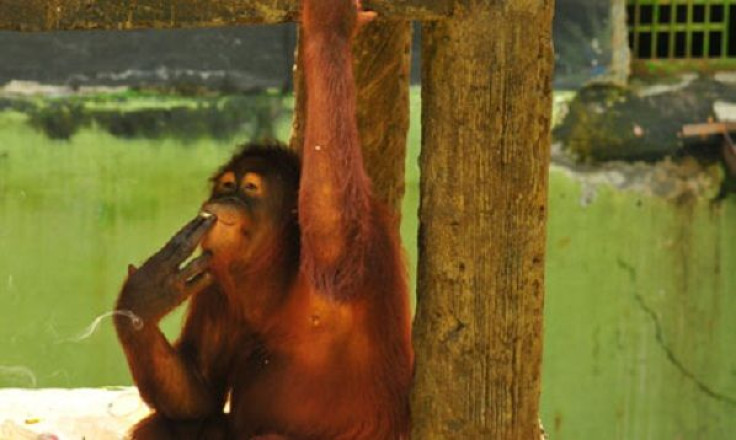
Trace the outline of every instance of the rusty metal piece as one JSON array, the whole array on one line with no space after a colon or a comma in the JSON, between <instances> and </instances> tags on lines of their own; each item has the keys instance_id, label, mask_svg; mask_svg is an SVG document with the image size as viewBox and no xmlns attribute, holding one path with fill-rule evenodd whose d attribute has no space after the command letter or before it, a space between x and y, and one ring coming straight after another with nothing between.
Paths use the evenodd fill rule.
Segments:
<instances>
[{"instance_id":1,"label":"rusty metal piece","mask_svg":"<svg viewBox=\"0 0 736 440\"><path fill-rule=\"evenodd\" d=\"M709 123L695 124L687 124L683 126L682 133L683 137L693 137L698 136L702 137L727 133L732 131L736 131L736 122L707 122Z\"/></svg>"},{"instance_id":2,"label":"rusty metal piece","mask_svg":"<svg viewBox=\"0 0 736 440\"><path fill-rule=\"evenodd\" d=\"M730 133L736 130L736 122L709 122L701 124L688 124L684 125L681 133L683 137L699 137L703 138L714 135L720 135L723 137L722 152L725 163L730 174L736 176L736 146Z\"/></svg>"}]
</instances>

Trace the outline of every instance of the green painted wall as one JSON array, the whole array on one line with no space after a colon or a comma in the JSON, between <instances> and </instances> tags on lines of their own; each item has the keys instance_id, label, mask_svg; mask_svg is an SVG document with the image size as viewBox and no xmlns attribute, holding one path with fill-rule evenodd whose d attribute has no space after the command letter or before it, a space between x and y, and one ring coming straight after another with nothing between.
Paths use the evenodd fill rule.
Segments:
<instances>
[{"instance_id":1,"label":"green painted wall","mask_svg":"<svg viewBox=\"0 0 736 440\"><path fill-rule=\"evenodd\" d=\"M683 197L676 201L603 184L595 191L564 169L555 166L551 173L549 241L543 404L543 420L553 439L727 439L736 431L736 251L736 199L712 207L708 200ZM163 136L158 140L115 138L90 122L73 134L70 141L50 140L46 134L27 123L27 112L4 111L0 113L0 387L75 387L130 384L130 379L109 319L102 319L97 327L89 327L111 308L129 262L139 262L156 249L196 211L207 190L205 182L210 173L232 153L234 143L247 137L246 129L233 139L219 141L203 136L187 141L185 137ZM413 91L411 145L402 231L411 259L415 262L418 168L418 92ZM169 334L174 335L180 315L164 322ZM279 125L280 137L286 136L288 122Z\"/></svg>"},{"instance_id":2,"label":"green painted wall","mask_svg":"<svg viewBox=\"0 0 736 440\"><path fill-rule=\"evenodd\" d=\"M603 184L592 198L589 188L557 167L551 173L543 392L543 419L552 439L732 439L736 430L736 217L736 200L732 199L716 207L707 200L684 197L671 201L634 190L622 191Z\"/></svg>"}]
</instances>

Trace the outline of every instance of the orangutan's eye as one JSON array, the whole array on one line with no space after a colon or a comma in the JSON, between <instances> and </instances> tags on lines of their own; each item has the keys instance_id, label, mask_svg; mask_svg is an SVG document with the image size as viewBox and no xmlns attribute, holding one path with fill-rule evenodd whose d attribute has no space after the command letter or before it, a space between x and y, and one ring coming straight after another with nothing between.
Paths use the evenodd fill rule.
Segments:
<instances>
[{"instance_id":1,"label":"orangutan's eye","mask_svg":"<svg viewBox=\"0 0 736 440\"><path fill-rule=\"evenodd\" d=\"M263 195L263 185L262 178L258 173L249 172L251 173L246 173L241 182L241 187L244 193L251 196L259 197Z\"/></svg>"},{"instance_id":2,"label":"orangutan's eye","mask_svg":"<svg viewBox=\"0 0 736 440\"><path fill-rule=\"evenodd\" d=\"M233 172L225 172L217 181L217 190L220 192L232 192L236 189L237 185L236 184L236 180L235 176Z\"/></svg>"}]
</instances>

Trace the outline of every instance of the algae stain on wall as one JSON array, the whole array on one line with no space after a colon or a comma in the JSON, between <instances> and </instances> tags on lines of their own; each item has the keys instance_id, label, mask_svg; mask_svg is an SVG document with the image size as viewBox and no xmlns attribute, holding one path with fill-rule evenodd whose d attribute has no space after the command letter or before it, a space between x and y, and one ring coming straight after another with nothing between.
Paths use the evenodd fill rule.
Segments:
<instances>
[{"instance_id":1,"label":"algae stain on wall","mask_svg":"<svg viewBox=\"0 0 736 440\"><path fill-rule=\"evenodd\" d=\"M619 190L612 185L600 184L590 198L588 185L558 168L551 171L550 220L549 226L545 350L543 389L543 417L554 439L727 439L736 429L736 324L730 316L736 305L736 200L732 198L714 206L706 197L684 197L671 200L639 190Z\"/></svg>"}]
</instances>

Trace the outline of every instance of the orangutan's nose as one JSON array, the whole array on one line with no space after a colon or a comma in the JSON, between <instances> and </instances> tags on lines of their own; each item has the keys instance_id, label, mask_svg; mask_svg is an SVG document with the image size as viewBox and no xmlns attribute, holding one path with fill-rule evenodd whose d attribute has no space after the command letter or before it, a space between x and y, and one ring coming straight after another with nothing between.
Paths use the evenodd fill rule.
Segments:
<instances>
[{"instance_id":1,"label":"orangutan's nose","mask_svg":"<svg viewBox=\"0 0 736 440\"><path fill-rule=\"evenodd\" d=\"M201 210L204 215L211 215L217 217L217 222L227 226L234 226L238 223L238 219L242 216L237 207L230 203L212 202L208 202L203 206Z\"/></svg>"}]
</instances>

